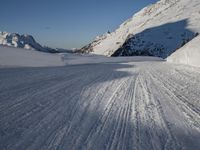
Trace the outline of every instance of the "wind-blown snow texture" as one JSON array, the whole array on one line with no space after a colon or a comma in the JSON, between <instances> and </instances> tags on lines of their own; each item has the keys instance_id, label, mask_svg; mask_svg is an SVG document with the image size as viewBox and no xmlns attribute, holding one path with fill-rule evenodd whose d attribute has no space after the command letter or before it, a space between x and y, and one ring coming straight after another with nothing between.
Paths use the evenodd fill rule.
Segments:
<instances>
[{"instance_id":1,"label":"wind-blown snow texture","mask_svg":"<svg viewBox=\"0 0 200 150\"><path fill-rule=\"evenodd\" d=\"M176 63L180 64L184 64L193 66L200 67L200 36L197 37L188 43L183 47L178 50L170 56L167 59L168 62Z\"/></svg>"},{"instance_id":2,"label":"wind-blown snow texture","mask_svg":"<svg viewBox=\"0 0 200 150\"><path fill-rule=\"evenodd\" d=\"M146 7L136 14L131 18L124 23L114 32L105 34L96 38L93 42L81 49L80 51L85 52L91 52L95 54L105 55L110 56L123 56L144 55L157 56L165 58L171 54L176 50L195 37L200 31L200 0L162 0L154 4Z\"/></svg>"},{"instance_id":3,"label":"wind-blown snow texture","mask_svg":"<svg viewBox=\"0 0 200 150\"><path fill-rule=\"evenodd\" d=\"M16 33L0 32L0 45L12 47L28 49L29 50L36 50L44 52L49 52L53 53L57 52L56 50L48 47L44 47L40 45L40 44L36 42L34 38L30 35L24 34L25 35L20 35Z\"/></svg>"},{"instance_id":4,"label":"wind-blown snow texture","mask_svg":"<svg viewBox=\"0 0 200 150\"><path fill-rule=\"evenodd\" d=\"M200 93L200 70L196 68L173 65L162 62L152 62L112 63L107 64L103 63L97 64L44 68L6 68L0 69L0 149L17 150L48 150L56 149L61 150L72 149L119 150L139 149L146 150L159 150L163 149L170 150L176 150L180 149L191 150L200 150L200 105L199 101Z\"/></svg>"}]
</instances>

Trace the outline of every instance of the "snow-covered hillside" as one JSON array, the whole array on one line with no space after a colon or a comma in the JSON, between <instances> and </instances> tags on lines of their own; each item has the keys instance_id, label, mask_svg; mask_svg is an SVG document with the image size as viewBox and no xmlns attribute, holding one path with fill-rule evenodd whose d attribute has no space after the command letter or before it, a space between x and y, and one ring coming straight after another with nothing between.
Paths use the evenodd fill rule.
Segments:
<instances>
[{"instance_id":1,"label":"snow-covered hillside","mask_svg":"<svg viewBox=\"0 0 200 150\"><path fill-rule=\"evenodd\" d=\"M170 56L167 59L168 62L184 64L200 67L200 36L197 37L188 43L186 45L175 52Z\"/></svg>"},{"instance_id":2,"label":"snow-covered hillside","mask_svg":"<svg viewBox=\"0 0 200 150\"><path fill-rule=\"evenodd\" d=\"M151 55L160 57L165 58L196 36L197 36L200 31L200 0L162 0L154 4L146 7L140 11L131 18L125 22L115 31L111 33L107 33L102 36L98 36L93 42L81 49L82 52L91 52L97 54L111 56Z\"/></svg>"},{"instance_id":3,"label":"snow-covered hillside","mask_svg":"<svg viewBox=\"0 0 200 150\"><path fill-rule=\"evenodd\" d=\"M36 50L44 52L53 52L51 53L57 52L57 51L53 49L48 47L44 47L40 45L40 44L36 42L34 38L30 35L24 34L25 35L20 35L16 33L0 32L0 45L8 46L11 47L22 48L32 50Z\"/></svg>"}]
</instances>

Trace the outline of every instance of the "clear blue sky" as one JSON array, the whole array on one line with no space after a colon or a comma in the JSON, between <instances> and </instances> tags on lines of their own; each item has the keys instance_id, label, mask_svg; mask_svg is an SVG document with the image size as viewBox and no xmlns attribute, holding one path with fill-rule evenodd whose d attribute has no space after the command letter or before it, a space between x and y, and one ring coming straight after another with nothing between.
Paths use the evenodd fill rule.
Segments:
<instances>
[{"instance_id":1,"label":"clear blue sky","mask_svg":"<svg viewBox=\"0 0 200 150\"><path fill-rule=\"evenodd\" d=\"M145 6L155 2L158 0L1 0L0 27L0 31L16 32L21 34L26 33L33 35L37 41L38 41L43 45L47 45L52 47L69 48L77 47L78 48L83 46L93 40L97 35L102 34L108 31L108 30L112 31L116 29L121 23L132 16L132 15Z\"/></svg>"}]
</instances>

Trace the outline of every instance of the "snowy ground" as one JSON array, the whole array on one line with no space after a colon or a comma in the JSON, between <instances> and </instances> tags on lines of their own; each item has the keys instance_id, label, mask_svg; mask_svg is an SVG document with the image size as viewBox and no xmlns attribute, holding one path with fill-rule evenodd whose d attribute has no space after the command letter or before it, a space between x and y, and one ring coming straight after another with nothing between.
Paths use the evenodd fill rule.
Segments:
<instances>
[{"instance_id":1,"label":"snowy ground","mask_svg":"<svg viewBox=\"0 0 200 150\"><path fill-rule=\"evenodd\" d=\"M58 54L53 54L42 52L37 51L33 50L28 50L20 48L16 48L0 46L0 67L11 67L9 66L16 67L22 66L31 67L35 67L54 66L62 66L66 64L62 61L61 56L57 55Z\"/></svg>"},{"instance_id":2,"label":"snowy ground","mask_svg":"<svg viewBox=\"0 0 200 150\"><path fill-rule=\"evenodd\" d=\"M162 59L161 58L153 57L139 57L141 56L135 57L126 57L110 58L105 56L89 55L83 55L67 53L57 54L53 54L41 52L33 50L28 50L20 48L15 48L0 46L0 68L11 67L41 67L60 66L71 65L84 64L105 63L115 62L117 63L122 62L139 61L143 60L144 61L153 61L151 60L157 61L161 61Z\"/></svg>"},{"instance_id":3,"label":"snowy ground","mask_svg":"<svg viewBox=\"0 0 200 150\"><path fill-rule=\"evenodd\" d=\"M193 150L200 150L200 83L200 69L178 65L174 65L159 61L145 61L147 62L111 63L88 64L82 65L72 65L61 67L23 68L0 68L0 149L19 150L59 149L60 150L87 149L103 150L101 149L116 150L140 149L144 150L159 149L176 150L180 149Z\"/></svg>"},{"instance_id":4,"label":"snowy ground","mask_svg":"<svg viewBox=\"0 0 200 150\"><path fill-rule=\"evenodd\" d=\"M132 62L149 61L165 61L162 58L146 56L142 56L128 57L108 57L100 55L90 55L84 54L86 55L72 54L62 54L62 59L65 63L65 65L69 65L86 64L90 64L107 63L121 63Z\"/></svg>"}]
</instances>

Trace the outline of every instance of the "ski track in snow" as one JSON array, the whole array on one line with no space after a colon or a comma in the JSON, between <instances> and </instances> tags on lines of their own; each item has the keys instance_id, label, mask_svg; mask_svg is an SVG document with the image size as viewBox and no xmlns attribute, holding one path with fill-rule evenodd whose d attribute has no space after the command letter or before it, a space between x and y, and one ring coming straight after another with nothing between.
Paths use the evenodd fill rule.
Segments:
<instances>
[{"instance_id":1,"label":"ski track in snow","mask_svg":"<svg viewBox=\"0 0 200 150\"><path fill-rule=\"evenodd\" d=\"M31 150L48 149L75 150L79 149L112 150L126 150L130 149L137 150L161 150L177 150L181 149L190 150L200 150L200 69L186 66L168 64L164 62L151 62L107 63L97 64L79 65L60 67L32 68L4 68L0 69L0 149L4 150Z\"/></svg>"}]
</instances>

